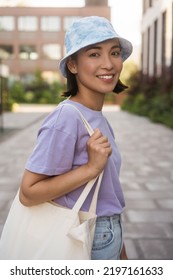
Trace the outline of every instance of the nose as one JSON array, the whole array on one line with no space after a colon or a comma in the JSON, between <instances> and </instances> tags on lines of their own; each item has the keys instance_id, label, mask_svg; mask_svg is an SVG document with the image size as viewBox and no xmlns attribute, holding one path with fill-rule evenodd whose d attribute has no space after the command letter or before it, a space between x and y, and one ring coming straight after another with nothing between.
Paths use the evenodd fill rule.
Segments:
<instances>
[{"instance_id":1,"label":"nose","mask_svg":"<svg viewBox=\"0 0 173 280\"><path fill-rule=\"evenodd\" d=\"M106 55L103 56L102 64L102 68L104 68L110 70L113 68L113 63L111 57L112 56Z\"/></svg>"}]
</instances>

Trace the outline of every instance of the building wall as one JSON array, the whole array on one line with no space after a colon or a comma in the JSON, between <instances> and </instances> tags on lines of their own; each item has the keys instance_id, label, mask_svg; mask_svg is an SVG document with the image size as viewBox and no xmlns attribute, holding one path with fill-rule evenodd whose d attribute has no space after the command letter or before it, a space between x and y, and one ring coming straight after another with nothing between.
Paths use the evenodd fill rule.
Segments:
<instances>
[{"instance_id":1,"label":"building wall","mask_svg":"<svg viewBox=\"0 0 173 280\"><path fill-rule=\"evenodd\" d=\"M94 15L103 16L110 19L110 8L107 6L90 6L88 2L88 6L77 8L45 8L23 7L0 7L0 56L4 64L8 65L11 74L21 76L35 72L37 68L47 73L52 72L57 73L57 68L58 62L65 52L64 47L64 36L66 30L73 20L77 17L89 16Z\"/></svg>"},{"instance_id":2,"label":"building wall","mask_svg":"<svg viewBox=\"0 0 173 280\"><path fill-rule=\"evenodd\" d=\"M88 6L107 6L108 4L108 0L85 0L85 5Z\"/></svg>"},{"instance_id":3,"label":"building wall","mask_svg":"<svg viewBox=\"0 0 173 280\"><path fill-rule=\"evenodd\" d=\"M143 7L142 30L142 70L143 74L151 77L156 76L161 76L165 70L171 68L173 61L173 0L143 0Z\"/></svg>"}]
</instances>

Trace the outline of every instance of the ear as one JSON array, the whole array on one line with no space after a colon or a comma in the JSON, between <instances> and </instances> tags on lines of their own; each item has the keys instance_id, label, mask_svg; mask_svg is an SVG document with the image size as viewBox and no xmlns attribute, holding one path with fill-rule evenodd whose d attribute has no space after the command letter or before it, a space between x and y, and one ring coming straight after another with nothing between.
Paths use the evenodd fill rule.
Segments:
<instances>
[{"instance_id":1,"label":"ear","mask_svg":"<svg viewBox=\"0 0 173 280\"><path fill-rule=\"evenodd\" d=\"M69 70L72 74L76 74L77 73L76 64L74 60L70 57L67 61L67 66Z\"/></svg>"}]
</instances>

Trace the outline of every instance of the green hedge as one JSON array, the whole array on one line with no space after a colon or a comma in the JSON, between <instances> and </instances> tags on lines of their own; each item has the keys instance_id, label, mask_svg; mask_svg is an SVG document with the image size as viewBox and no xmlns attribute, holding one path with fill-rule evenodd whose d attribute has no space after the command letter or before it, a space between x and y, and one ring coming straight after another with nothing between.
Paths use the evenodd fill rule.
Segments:
<instances>
[{"instance_id":1,"label":"green hedge","mask_svg":"<svg viewBox=\"0 0 173 280\"><path fill-rule=\"evenodd\" d=\"M42 104L58 104L61 100L65 99L62 97L62 93L64 90L64 85L60 83L57 81L53 82L50 84L43 79L40 71L37 71L34 76L33 80L29 83L25 83L19 80L14 81L7 87L8 94L6 94L8 97L5 101L7 109L11 107L11 104L15 103ZM7 105L10 104L10 106Z\"/></svg>"},{"instance_id":2,"label":"green hedge","mask_svg":"<svg viewBox=\"0 0 173 280\"><path fill-rule=\"evenodd\" d=\"M161 123L173 129L173 84L171 80L166 80L163 78L147 79L143 77L140 72L137 72L131 76L128 82L129 86L129 89L127 93L127 97L122 105L122 109L142 116L146 116L154 122Z\"/></svg>"}]
</instances>

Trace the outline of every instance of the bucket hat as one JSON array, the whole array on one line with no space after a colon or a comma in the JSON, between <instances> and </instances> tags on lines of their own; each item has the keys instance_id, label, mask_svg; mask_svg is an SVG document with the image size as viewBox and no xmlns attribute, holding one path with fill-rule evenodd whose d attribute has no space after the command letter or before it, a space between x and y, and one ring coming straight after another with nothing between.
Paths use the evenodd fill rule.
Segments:
<instances>
[{"instance_id":1,"label":"bucket hat","mask_svg":"<svg viewBox=\"0 0 173 280\"><path fill-rule=\"evenodd\" d=\"M81 49L93 44L99 43L109 39L118 38L120 43L121 49L121 55L123 62L129 57L132 52L132 43L127 40L119 36L114 29L110 21L104 17L92 16L88 17L83 17L73 23L67 32L66 31L65 39L66 55L61 59L59 64L59 68L62 74L66 77L66 64L67 60L71 55L75 53Z\"/></svg>"}]
</instances>

